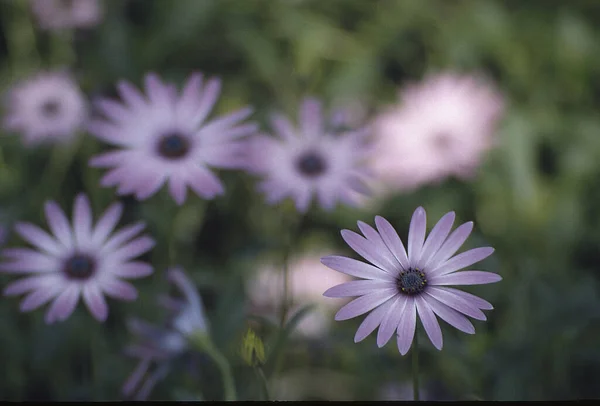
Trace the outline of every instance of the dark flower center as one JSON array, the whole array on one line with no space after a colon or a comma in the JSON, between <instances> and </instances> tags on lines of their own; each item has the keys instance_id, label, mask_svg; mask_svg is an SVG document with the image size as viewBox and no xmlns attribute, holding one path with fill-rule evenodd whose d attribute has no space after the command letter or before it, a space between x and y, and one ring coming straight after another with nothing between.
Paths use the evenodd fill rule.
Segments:
<instances>
[{"instance_id":1,"label":"dark flower center","mask_svg":"<svg viewBox=\"0 0 600 406\"><path fill-rule=\"evenodd\" d=\"M327 167L326 161L324 159L321 155L314 151L309 151L300 156L297 160L296 165L297 169L304 175L310 177L314 177L318 176L322 174L326 171Z\"/></svg>"},{"instance_id":2,"label":"dark flower center","mask_svg":"<svg viewBox=\"0 0 600 406\"><path fill-rule=\"evenodd\" d=\"M49 118L53 118L58 115L61 109L61 107L60 103L56 100L48 100L41 105L41 110L43 115Z\"/></svg>"},{"instance_id":3,"label":"dark flower center","mask_svg":"<svg viewBox=\"0 0 600 406\"><path fill-rule=\"evenodd\" d=\"M87 255L83 254L75 254L65 261L65 262L63 271L69 279L85 280L91 277L94 273L96 269L96 261L91 257Z\"/></svg>"},{"instance_id":4,"label":"dark flower center","mask_svg":"<svg viewBox=\"0 0 600 406\"><path fill-rule=\"evenodd\" d=\"M452 134L443 131L434 135L432 142L433 142L434 148L441 152L445 152L450 149L453 143L453 139Z\"/></svg>"},{"instance_id":5,"label":"dark flower center","mask_svg":"<svg viewBox=\"0 0 600 406\"><path fill-rule=\"evenodd\" d=\"M397 278L397 286L401 293L409 295L413 295L417 294L422 293L427 285L427 281L425 273L424 273L418 269L409 269L400 273Z\"/></svg>"},{"instance_id":6,"label":"dark flower center","mask_svg":"<svg viewBox=\"0 0 600 406\"><path fill-rule=\"evenodd\" d=\"M169 133L160 138L157 149L158 154L165 158L174 160L179 159L187 155L190 149L190 143L188 138L181 134L177 132L172 132L174 133Z\"/></svg>"}]
</instances>

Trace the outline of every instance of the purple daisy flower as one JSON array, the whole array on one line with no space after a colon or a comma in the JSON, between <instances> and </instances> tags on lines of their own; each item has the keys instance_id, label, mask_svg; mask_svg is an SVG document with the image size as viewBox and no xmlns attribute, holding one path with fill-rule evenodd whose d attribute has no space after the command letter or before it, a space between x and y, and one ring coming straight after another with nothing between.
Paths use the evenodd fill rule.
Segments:
<instances>
[{"instance_id":1,"label":"purple daisy flower","mask_svg":"<svg viewBox=\"0 0 600 406\"><path fill-rule=\"evenodd\" d=\"M439 351L442 347L442 334L436 315L463 332L474 334L475 330L471 323L464 315L480 320L487 320L481 309L491 310L494 306L479 297L447 286L486 284L500 281L501 277L494 273L473 270L455 272L484 259L493 253L494 249L490 247L476 248L453 256L472 232L473 222L464 223L450 234L455 217L455 212L449 212L440 219L426 239L426 212L421 206L415 210L410 224L407 251L398 235L390 223L378 215L375 219L377 230L359 220L358 225L365 237L349 230L341 230L342 237L350 247L373 265L342 256L330 256L322 258L322 263L337 271L363 279L338 285L326 291L324 295L330 297L344 297L361 296L341 308L335 316L336 320L346 320L370 312L359 327L355 337L355 342L361 341L379 327L376 341L379 347L385 346L396 330L398 348L402 355L406 354L411 346L415 331L417 313L430 340Z\"/></svg>"},{"instance_id":2,"label":"purple daisy flower","mask_svg":"<svg viewBox=\"0 0 600 406\"><path fill-rule=\"evenodd\" d=\"M328 122L324 124L321 101L309 98L304 100L299 113L300 128L296 129L288 119L278 114L273 116L271 121L278 137L259 135L252 138L247 151L247 170L265 178L259 185L259 189L266 194L266 199L269 204L275 204L289 196L294 200L298 211L305 212L309 206L314 193L316 194L320 205L327 210L333 209L338 199L350 205L357 205L357 194L367 194L368 190L364 183L369 173L364 165L369 149L365 139L368 132L364 128L355 130L348 129L343 114L334 113Z\"/></svg>"},{"instance_id":3,"label":"purple daisy flower","mask_svg":"<svg viewBox=\"0 0 600 406\"><path fill-rule=\"evenodd\" d=\"M132 260L154 247L154 241L146 235L131 240L145 228L144 223L139 223L128 226L113 234L112 233L122 214L122 204L116 202L106 210L93 228L92 224L93 218L88 198L83 194L78 194L74 203L72 228L65 214L55 202L51 201L45 203L45 214L53 236L31 223L18 223L15 227L17 233L35 247L35 249L21 248L3 249L2 254L10 261L0 264L0 271L22 274L34 274L9 284L4 291L5 295L28 294L21 303L21 311L25 312L33 310L53 300L45 318L46 323L66 320L73 312L81 296L93 316L100 321L107 319L108 309L104 295L123 300L135 300L138 292L131 284L122 280L126 278L139 278L151 274L153 270L150 264Z\"/></svg>"},{"instance_id":4,"label":"purple daisy flower","mask_svg":"<svg viewBox=\"0 0 600 406\"><path fill-rule=\"evenodd\" d=\"M118 186L118 194L134 194L141 201L156 193L167 180L170 194L178 204L184 204L188 186L201 197L209 199L224 193L223 185L208 167L225 168L235 168L240 166L241 138L256 132L257 126L253 123L240 124L253 112L249 106L212 121L205 122L217 99L221 87L219 79L212 79L203 84L202 74L192 74L179 96L174 86L162 82L156 74L148 74L145 79L147 98L130 84L124 81L118 84L118 91L123 99L122 103L104 99L98 100L97 107L108 119L98 119L91 122L89 129L96 137L123 148L94 157L90 161L91 166L113 168L101 180L102 187Z\"/></svg>"},{"instance_id":5,"label":"purple daisy flower","mask_svg":"<svg viewBox=\"0 0 600 406\"><path fill-rule=\"evenodd\" d=\"M146 400L156 383L165 378L170 368L170 361L185 353L189 348L187 338L195 333L208 333L208 327L201 299L194 284L179 267L168 270L168 278L183 294L184 300L167 296L160 297L160 304L172 313L166 327L160 327L138 319L130 319L128 325L130 331L140 339L139 343L126 347L126 354L140 359L139 364L126 381L123 387L123 394L127 396L134 395L135 400ZM155 370L146 377L153 363L157 364Z\"/></svg>"}]
</instances>

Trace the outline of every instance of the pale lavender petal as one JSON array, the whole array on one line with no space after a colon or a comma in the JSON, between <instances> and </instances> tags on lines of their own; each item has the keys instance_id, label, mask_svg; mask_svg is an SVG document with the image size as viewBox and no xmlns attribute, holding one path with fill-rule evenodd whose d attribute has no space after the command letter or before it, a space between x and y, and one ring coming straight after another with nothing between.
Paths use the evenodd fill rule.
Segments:
<instances>
[{"instance_id":1,"label":"pale lavender petal","mask_svg":"<svg viewBox=\"0 0 600 406\"><path fill-rule=\"evenodd\" d=\"M294 127L290 121L284 116L280 114L273 114L271 117L271 123L277 134L282 138L291 141L297 138L296 131Z\"/></svg>"},{"instance_id":2,"label":"pale lavender petal","mask_svg":"<svg viewBox=\"0 0 600 406\"><path fill-rule=\"evenodd\" d=\"M117 276L131 279L144 277L150 275L153 271L153 267L145 262L136 261L132 261L118 266L112 271Z\"/></svg>"},{"instance_id":3,"label":"pale lavender petal","mask_svg":"<svg viewBox=\"0 0 600 406\"><path fill-rule=\"evenodd\" d=\"M124 243L132 238L141 232L145 228L145 224L143 222L139 222L132 225L127 226L123 228L117 232L110 238L106 242L100 253L105 254L110 252L119 247Z\"/></svg>"},{"instance_id":4,"label":"pale lavender petal","mask_svg":"<svg viewBox=\"0 0 600 406\"><path fill-rule=\"evenodd\" d=\"M341 234L346 243L356 252L371 263L394 276L397 272L397 268L390 265L389 261L377 251L377 246L373 243L355 232L348 230L342 230Z\"/></svg>"},{"instance_id":5,"label":"pale lavender petal","mask_svg":"<svg viewBox=\"0 0 600 406\"><path fill-rule=\"evenodd\" d=\"M30 223L18 223L14 226L16 231L23 238L33 245L54 256L59 256L64 251L56 240L40 228Z\"/></svg>"},{"instance_id":6,"label":"pale lavender petal","mask_svg":"<svg viewBox=\"0 0 600 406\"><path fill-rule=\"evenodd\" d=\"M427 272L428 277L432 277L438 275L442 275L454 272L469 266L486 258L494 252L494 249L490 247L483 247L479 248L476 248L462 253L450 259L438 267Z\"/></svg>"},{"instance_id":7,"label":"pale lavender petal","mask_svg":"<svg viewBox=\"0 0 600 406\"><path fill-rule=\"evenodd\" d=\"M138 293L135 287L129 283L115 278L116 279L110 279L102 282L101 287L102 291L107 295L119 299L129 301L133 301L138 297Z\"/></svg>"},{"instance_id":8,"label":"pale lavender petal","mask_svg":"<svg viewBox=\"0 0 600 406\"><path fill-rule=\"evenodd\" d=\"M88 284L83 287L83 298L85 303L89 310L96 319L101 322L105 321L108 315L108 307L104 298L101 292L98 287L94 284Z\"/></svg>"},{"instance_id":9,"label":"pale lavender petal","mask_svg":"<svg viewBox=\"0 0 600 406\"><path fill-rule=\"evenodd\" d=\"M52 232L63 246L68 249L73 245L71 228L68 220L61 208L53 201L46 202L44 207L47 221Z\"/></svg>"},{"instance_id":10,"label":"pale lavender petal","mask_svg":"<svg viewBox=\"0 0 600 406\"><path fill-rule=\"evenodd\" d=\"M147 105L146 101L144 97L134 86L129 83L125 81L122 81L117 84L117 89L120 95L124 100L128 104L135 109L139 109L144 107Z\"/></svg>"},{"instance_id":11,"label":"pale lavender petal","mask_svg":"<svg viewBox=\"0 0 600 406\"><path fill-rule=\"evenodd\" d=\"M144 174L139 180L139 184L137 186L136 198L139 200L144 200L155 194L162 186L167 178L166 179L166 174L158 171L149 171Z\"/></svg>"},{"instance_id":12,"label":"pale lavender petal","mask_svg":"<svg viewBox=\"0 0 600 406\"><path fill-rule=\"evenodd\" d=\"M53 298L59 294L63 287L61 283L53 283L48 285L42 289L38 289L28 294L25 298L20 305L20 310L23 312L27 312L35 309L47 303Z\"/></svg>"},{"instance_id":13,"label":"pale lavender petal","mask_svg":"<svg viewBox=\"0 0 600 406\"><path fill-rule=\"evenodd\" d=\"M122 388L122 393L126 396L130 396L138 385L148 370L151 362L151 358L143 358L136 368L128 378Z\"/></svg>"},{"instance_id":14,"label":"pale lavender petal","mask_svg":"<svg viewBox=\"0 0 600 406\"><path fill-rule=\"evenodd\" d=\"M453 293L448 291L444 288L440 288L431 286L427 288L426 294L433 297L448 306L466 315L479 320L486 320L485 314L474 304Z\"/></svg>"},{"instance_id":15,"label":"pale lavender petal","mask_svg":"<svg viewBox=\"0 0 600 406\"><path fill-rule=\"evenodd\" d=\"M369 225L361 221L357 222L359 228L364 235L368 240L374 244L376 251L379 255L381 261L386 263L386 268L383 270L389 270L395 275L399 274L400 270L400 265L395 257L388 248L379 234L376 230Z\"/></svg>"},{"instance_id":16,"label":"pale lavender petal","mask_svg":"<svg viewBox=\"0 0 600 406\"><path fill-rule=\"evenodd\" d=\"M242 131L237 127L231 128L241 121L247 118L252 114L253 110L251 107L245 107L211 121L201 128L198 134L200 138L204 136L217 135L228 133L227 139L235 138L236 132L238 137L250 134L246 130L256 130L255 124L249 123L254 127L247 127ZM232 132L234 136L230 136Z\"/></svg>"},{"instance_id":17,"label":"pale lavender petal","mask_svg":"<svg viewBox=\"0 0 600 406\"><path fill-rule=\"evenodd\" d=\"M132 241L127 244L116 250L112 254L112 258L117 259L117 257L119 261L126 261L130 259L134 258L145 253L150 250L155 246L155 241L151 238L146 236L142 236Z\"/></svg>"},{"instance_id":18,"label":"pale lavender petal","mask_svg":"<svg viewBox=\"0 0 600 406\"><path fill-rule=\"evenodd\" d=\"M390 223L384 218L380 216L375 216L375 223L382 239L404 269L409 269L409 263L405 248L399 236Z\"/></svg>"},{"instance_id":19,"label":"pale lavender petal","mask_svg":"<svg viewBox=\"0 0 600 406\"><path fill-rule=\"evenodd\" d=\"M436 254L425 263L424 268L427 269L433 269L443 263L455 253L462 245L466 240L472 231L473 227L473 222L467 222L458 227L448 238Z\"/></svg>"},{"instance_id":20,"label":"pale lavender petal","mask_svg":"<svg viewBox=\"0 0 600 406\"><path fill-rule=\"evenodd\" d=\"M415 332L416 326L416 303L413 297L408 297L406 303L397 331L397 343L400 354L405 355L411 347Z\"/></svg>"},{"instance_id":21,"label":"pale lavender petal","mask_svg":"<svg viewBox=\"0 0 600 406\"><path fill-rule=\"evenodd\" d=\"M399 326L401 320L407 303L407 297L403 295L398 295L389 311L388 311L379 328L377 338L377 344L381 349L390 339Z\"/></svg>"},{"instance_id":22,"label":"pale lavender petal","mask_svg":"<svg viewBox=\"0 0 600 406\"><path fill-rule=\"evenodd\" d=\"M145 383L144 383L139 391L136 395L134 399L136 401L142 401L146 400L154 386L155 386L157 382L165 378L168 372L168 368L167 364L163 364L153 373L147 378Z\"/></svg>"},{"instance_id":23,"label":"pale lavender petal","mask_svg":"<svg viewBox=\"0 0 600 406\"><path fill-rule=\"evenodd\" d=\"M97 223L95 228L92 234L92 242L94 245L101 244L106 241L111 232L113 231L122 215L123 209L123 205L120 203L113 203L103 214Z\"/></svg>"},{"instance_id":24,"label":"pale lavender petal","mask_svg":"<svg viewBox=\"0 0 600 406\"><path fill-rule=\"evenodd\" d=\"M169 180L169 193L180 207L184 203L186 199L187 189L187 185L185 181L182 177L172 175Z\"/></svg>"},{"instance_id":25,"label":"pale lavender petal","mask_svg":"<svg viewBox=\"0 0 600 406\"><path fill-rule=\"evenodd\" d=\"M3 292L4 296L11 296L18 295L35 290L44 290L53 285L60 284L61 281L59 276L55 274L49 275L39 275L22 278L15 281L6 286Z\"/></svg>"},{"instance_id":26,"label":"pale lavender petal","mask_svg":"<svg viewBox=\"0 0 600 406\"><path fill-rule=\"evenodd\" d=\"M184 109L194 107L201 94L201 87L203 79L203 75L199 73L193 73L187 81L183 89L179 104L179 108Z\"/></svg>"},{"instance_id":27,"label":"pale lavender petal","mask_svg":"<svg viewBox=\"0 0 600 406\"><path fill-rule=\"evenodd\" d=\"M431 231L424 244L420 259L417 266L420 269L424 269L424 266L429 260L440 248L448 236L449 234L455 219L455 212L449 212L440 219Z\"/></svg>"},{"instance_id":28,"label":"pale lavender petal","mask_svg":"<svg viewBox=\"0 0 600 406\"><path fill-rule=\"evenodd\" d=\"M376 308L368 314L358 328L354 338L355 343L359 342L363 340L375 330L381 323L388 311L395 302L394 300L389 300Z\"/></svg>"},{"instance_id":29,"label":"pale lavender petal","mask_svg":"<svg viewBox=\"0 0 600 406\"><path fill-rule=\"evenodd\" d=\"M300 123L304 136L310 138L317 138L323 135L321 104L319 100L312 98L306 98L303 102L300 108Z\"/></svg>"},{"instance_id":30,"label":"pale lavender petal","mask_svg":"<svg viewBox=\"0 0 600 406\"><path fill-rule=\"evenodd\" d=\"M81 193L76 196L73 212L73 225L75 241L78 248L89 248L91 242L92 222L92 214L89 200L85 194Z\"/></svg>"},{"instance_id":31,"label":"pale lavender petal","mask_svg":"<svg viewBox=\"0 0 600 406\"><path fill-rule=\"evenodd\" d=\"M428 304L431 309L436 314L442 319L454 327L466 333L471 334L475 334L475 329L471 322L465 317L463 315L442 303L437 300L431 296L422 296L423 300Z\"/></svg>"},{"instance_id":32,"label":"pale lavender petal","mask_svg":"<svg viewBox=\"0 0 600 406\"><path fill-rule=\"evenodd\" d=\"M422 207L418 207L413 214L409 227L408 246L408 255L410 267L416 267L420 258L425 237L426 229L426 212Z\"/></svg>"},{"instance_id":33,"label":"pale lavender petal","mask_svg":"<svg viewBox=\"0 0 600 406\"><path fill-rule=\"evenodd\" d=\"M170 100L168 89L160 79L158 75L154 73L148 73L145 78L145 87L147 91L148 96L151 102L157 104L164 104L165 102Z\"/></svg>"},{"instance_id":34,"label":"pale lavender petal","mask_svg":"<svg viewBox=\"0 0 600 406\"><path fill-rule=\"evenodd\" d=\"M429 284L433 286L456 285L473 285L493 283L502 280L501 276L495 273L479 271L465 271L459 272L431 277Z\"/></svg>"},{"instance_id":35,"label":"pale lavender petal","mask_svg":"<svg viewBox=\"0 0 600 406\"><path fill-rule=\"evenodd\" d=\"M394 282L377 280L358 280L344 283L341 284L328 289L323 295L327 297L343 297L360 296L365 295L379 289L392 288L394 287Z\"/></svg>"},{"instance_id":36,"label":"pale lavender petal","mask_svg":"<svg viewBox=\"0 0 600 406\"><path fill-rule=\"evenodd\" d=\"M350 319L361 315L368 312L378 306L382 304L396 295L397 295L397 289L392 288L388 289L382 289L357 298L344 306L339 310L335 316L335 321L340 321Z\"/></svg>"},{"instance_id":37,"label":"pale lavender petal","mask_svg":"<svg viewBox=\"0 0 600 406\"><path fill-rule=\"evenodd\" d=\"M53 302L45 316L45 321L48 325L57 321L65 321L73 312L78 302L80 293L80 288L77 284L72 284L65 289Z\"/></svg>"},{"instance_id":38,"label":"pale lavender petal","mask_svg":"<svg viewBox=\"0 0 600 406\"><path fill-rule=\"evenodd\" d=\"M391 275L376 267L351 258L340 256L328 256L321 258L321 263L330 268L342 273L359 278L391 281L395 280Z\"/></svg>"},{"instance_id":39,"label":"pale lavender petal","mask_svg":"<svg viewBox=\"0 0 600 406\"><path fill-rule=\"evenodd\" d=\"M129 117L129 111L121 104L112 100L106 99L100 99L93 102L103 114L108 118L113 121L122 121Z\"/></svg>"},{"instance_id":40,"label":"pale lavender petal","mask_svg":"<svg viewBox=\"0 0 600 406\"><path fill-rule=\"evenodd\" d=\"M432 310L429 305L422 296L418 296L414 299L416 300L416 305L419 317L432 344L439 350L441 350L443 343L443 339L441 330L438 322Z\"/></svg>"},{"instance_id":41,"label":"pale lavender petal","mask_svg":"<svg viewBox=\"0 0 600 406\"><path fill-rule=\"evenodd\" d=\"M114 145L124 146L128 145L131 141L128 137L123 137L118 126L109 122L97 120L90 120L86 127L88 131L96 137L104 141Z\"/></svg>"},{"instance_id":42,"label":"pale lavender petal","mask_svg":"<svg viewBox=\"0 0 600 406\"><path fill-rule=\"evenodd\" d=\"M318 187L317 193L318 201L322 208L326 211L330 211L334 209L336 204L336 190L331 188L323 187Z\"/></svg>"},{"instance_id":43,"label":"pale lavender petal","mask_svg":"<svg viewBox=\"0 0 600 406\"><path fill-rule=\"evenodd\" d=\"M28 249L16 249L7 249L3 250L3 255L9 257L13 257L15 260L11 262L7 262L0 264L0 271L18 273L41 272L53 272L57 270L60 265L59 259L47 255L39 252Z\"/></svg>"},{"instance_id":44,"label":"pale lavender petal","mask_svg":"<svg viewBox=\"0 0 600 406\"><path fill-rule=\"evenodd\" d=\"M492 304L481 298L472 294L453 288L446 287L442 288L438 288L445 291L453 293L480 309L487 310L492 310L493 308Z\"/></svg>"},{"instance_id":45,"label":"pale lavender petal","mask_svg":"<svg viewBox=\"0 0 600 406\"><path fill-rule=\"evenodd\" d=\"M126 149L127 150L120 150L112 151L91 157L89 162L89 166L94 167L110 167L117 166L121 165L129 159L132 155L131 151ZM110 179L105 181L111 184Z\"/></svg>"},{"instance_id":46,"label":"pale lavender petal","mask_svg":"<svg viewBox=\"0 0 600 406\"><path fill-rule=\"evenodd\" d=\"M221 87L221 83L219 79L210 79L206 84L202 91L202 95L194 118L190 121L190 125L195 127L199 125L204 122L206 118L212 109L219 95Z\"/></svg>"},{"instance_id":47,"label":"pale lavender petal","mask_svg":"<svg viewBox=\"0 0 600 406\"><path fill-rule=\"evenodd\" d=\"M224 189L222 184L218 178L210 170L196 166L190 168L187 179L189 185L196 194L206 199L211 199L218 195L224 194Z\"/></svg>"}]
</instances>

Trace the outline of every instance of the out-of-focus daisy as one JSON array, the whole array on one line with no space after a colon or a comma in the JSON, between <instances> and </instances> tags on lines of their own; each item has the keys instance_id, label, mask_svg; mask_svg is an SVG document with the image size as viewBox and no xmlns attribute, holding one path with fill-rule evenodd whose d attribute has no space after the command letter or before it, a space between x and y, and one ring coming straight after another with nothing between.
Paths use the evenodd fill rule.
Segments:
<instances>
[{"instance_id":1,"label":"out-of-focus daisy","mask_svg":"<svg viewBox=\"0 0 600 406\"><path fill-rule=\"evenodd\" d=\"M336 303L323 299L322 292L330 287L352 280L349 276L332 271L319 262L321 255L307 254L291 262L289 266L289 281L291 301L293 305L291 311L287 314L291 316L307 303L315 304L316 308L305 316L297 326L297 332L305 336L312 337L322 336L329 328L331 315ZM247 287L247 292L252 306L257 313L271 314L282 305L283 269L270 266L265 266L256 273L249 281Z\"/></svg>"},{"instance_id":2,"label":"out-of-focus daisy","mask_svg":"<svg viewBox=\"0 0 600 406\"><path fill-rule=\"evenodd\" d=\"M365 237L349 230L342 230L342 237L351 248L373 265L342 256L330 256L322 258L323 264L342 273L364 279L341 284L326 291L324 295L330 297L344 297L361 296L340 309L335 316L335 320L346 320L370 312L359 327L355 337L355 343L363 340L378 327L377 342L379 347L385 345L396 331L398 348L402 355L407 354L413 339L418 315L430 340L438 350L442 348L442 334L436 315L463 332L474 334L474 327L464 315L480 320L487 319L481 309L489 310L493 308L491 304L477 296L446 286L486 284L500 281L501 277L494 273L474 270L455 272L484 259L493 253L493 248L487 247L472 249L457 255L453 256L471 233L473 225L470 221L460 226L450 234L455 217L454 211L443 216L434 227L426 240L426 214L424 208L418 207L413 214L409 229L407 253L400 238L390 223L379 215L375 219L377 230L359 220L358 225Z\"/></svg>"},{"instance_id":3,"label":"out-of-focus daisy","mask_svg":"<svg viewBox=\"0 0 600 406\"><path fill-rule=\"evenodd\" d=\"M372 161L373 169L385 185L400 189L410 189L426 183L439 181L451 175L461 178L472 176L484 153L493 146L494 129L503 111L503 98L493 87L482 79L471 76L459 76L451 74L443 74L427 78L423 83L407 86L401 93L402 103L381 114L374 122L374 131L376 140L376 158Z\"/></svg>"},{"instance_id":4,"label":"out-of-focus daisy","mask_svg":"<svg viewBox=\"0 0 600 406\"><path fill-rule=\"evenodd\" d=\"M366 139L368 132L365 128L353 129L346 127L347 121L343 114L334 114L325 122L323 116L321 103L314 99L306 99L302 104L299 116L299 128L295 127L288 119L279 114L273 116L271 122L277 136L259 135L252 138L247 151L247 170L265 178L259 185L259 190L265 193L267 202L272 205L289 196L294 200L298 211L305 212L308 208L315 193L319 203L326 210L333 209L338 200L350 205L357 205L356 194L364 194L368 192L365 182L369 175L364 163L370 151Z\"/></svg>"},{"instance_id":5,"label":"out-of-focus daisy","mask_svg":"<svg viewBox=\"0 0 600 406\"><path fill-rule=\"evenodd\" d=\"M0 271L22 274L33 274L9 284L4 291L4 295L27 295L21 303L21 311L25 312L33 310L53 300L45 317L47 323L66 320L73 312L81 295L88 309L97 320L104 321L108 314L108 307L103 295L123 300L135 300L138 292L131 284L121 279L144 277L152 273L152 267L148 263L132 260L154 247L154 241L146 235L132 239L144 229L143 222L128 226L113 234L114 229L122 215L122 204L116 203L110 206L99 219L94 228L92 224L93 217L88 199L83 193L75 198L72 225L70 225L65 214L55 202L51 201L45 203L45 214L53 236L31 223L19 223L14 227L17 233L36 248L5 248L2 253L9 261L0 264Z\"/></svg>"},{"instance_id":6,"label":"out-of-focus daisy","mask_svg":"<svg viewBox=\"0 0 600 406\"><path fill-rule=\"evenodd\" d=\"M154 74L148 74L145 79L147 98L127 82L118 83L118 90L123 100L122 104L111 100L98 100L98 107L108 120L95 120L90 125L90 131L102 140L123 148L91 158L91 166L113 168L101 179L101 184L106 187L118 185L118 194L133 193L140 201L156 193L167 181L170 194L178 204L184 204L188 186L201 197L210 199L225 192L219 179L208 167L235 168L240 165L241 138L255 132L257 127L254 123L241 124L252 112L251 108L244 108L207 123L207 118L215 103L220 91L220 80L212 79L203 84L202 74L193 74L179 96L174 87L164 83Z\"/></svg>"},{"instance_id":7,"label":"out-of-focus daisy","mask_svg":"<svg viewBox=\"0 0 600 406\"><path fill-rule=\"evenodd\" d=\"M31 8L41 28L50 30L76 28L86 28L94 26L98 24L102 17L102 10L99 0L30 0Z\"/></svg>"},{"instance_id":8,"label":"out-of-focus daisy","mask_svg":"<svg viewBox=\"0 0 600 406\"><path fill-rule=\"evenodd\" d=\"M126 381L123 387L123 393L127 396L133 396L137 400L146 400L155 385L168 374L170 367L170 361L185 353L189 348L188 339L191 335L199 333L208 333L208 327L201 299L194 285L180 268L173 268L168 271L169 280L183 293L184 299L169 297L160 297L160 304L170 311L171 315L166 326L161 327L136 319L131 319L128 324L130 331L139 338L139 343L127 347L125 351L127 355L140 359L139 364ZM155 370L146 377L152 364L156 364Z\"/></svg>"},{"instance_id":9,"label":"out-of-focus daisy","mask_svg":"<svg viewBox=\"0 0 600 406\"><path fill-rule=\"evenodd\" d=\"M22 133L25 144L30 145L45 141L68 141L83 125L88 116L88 108L86 100L78 85L68 73L62 72L44 72L15 85L9 92L5 100L5 115L2 122L6 130Z\"/></svg>"}]
</instances>

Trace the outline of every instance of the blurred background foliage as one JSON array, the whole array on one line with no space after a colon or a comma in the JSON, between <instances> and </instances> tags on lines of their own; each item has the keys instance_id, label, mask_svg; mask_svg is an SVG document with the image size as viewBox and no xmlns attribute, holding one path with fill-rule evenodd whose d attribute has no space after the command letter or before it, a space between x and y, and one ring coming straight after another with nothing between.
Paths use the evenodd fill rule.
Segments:
<instances>
[{"instance_id":1,"label":"blurred background foliage","mask_svg":"<svg viewBox=\"0 0 600 406\"><path fill-rule=\"evenodd\" d=\"M600 375L600 209L600 52L600 5L599 1L492 0L105 0L103 22L94 29L78 31L66 39L37 29L24 0L3 0L0 4L0 85L2 89L42 68L69 66L90 98L115 94L115 83L122 78L139 85L148 70L179 84L194 70L222 77L224 86L218 112L249 104L256 108L256 118L267 130L266 115L277 109L295 117L299 101L306 95L316 95L331 103L358 102L372 113L397 100L398 87L437 71L482 72L493 78L507 99L507 111L497 135L498 146L488 155L476 178L469 182L453 180L376 200L363 209L338 208L333 214L312 209L294 235L296 255L316 247L328 247L330 253L351 254L339 236L340 228L356 229L357 219L372 223L375 213L388 218L405 237L414 207L424 205L431 224L447 211L456 210L459 222L474 220L476 227L466 246L492 245L497 251L484 265L505 278L501 283L464 289L488 299L495 307L486 322L473 321L478 333L470 337L444 325L444 349L439 353L422 337L422 380L427 399L542 400L600 397L596 377ZM276 347L277 327L266 319L253 317L245 286L265 258L279 264L291 207L288 202L273 209L254 190L254 179L239 172L220 172L228 193L208 203L193 195L179 212L164 191L143 203L127 197L124 222L145 219L158 245L147 258L157 269L152 276L136 282L141 297L134 303L109 302L111 315L101 326L81 306L67 322L46 327L42 310L21 315L16 297L0 302L0 398L7 400L113 400L122 398L120 388L136 361L123 356L122 348L130 339L124 320L133 315L150 320L161 320L154 297L168 289L164 272L171 264L167 247L173 237L176 263L181 264L196 282L206 306L213 339L232 364L240 399L259 399L259 383L240 355L242 337L249 325L264 339L268 359ZM280 399L362 400L410 397L410 356L400 357L394 341L378 350L373 335L358 345L352 342L360 318L334 324L324 336L309 338L292 334L284 347L280 370L268 375L273 396ZM101 171L87 167L89 157L106 147L84 133L77 143L69 147L25 149L16 136L0 138L0 202L6 227L21 219L43 224L43 201L52 198L69 211L75 194L83 189L90 195L96 214L116 198L113 190L98 187ZM151 399L222 399L221 377L211 360L199 354L185 359L154 389ZM9 244L20 241L11 234Z\"/></svg>"}]
</instances>

